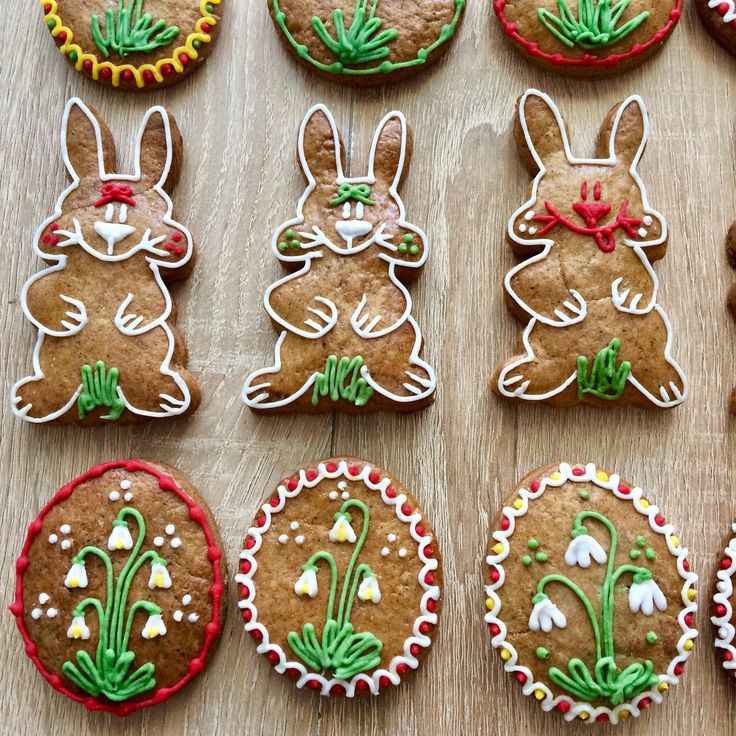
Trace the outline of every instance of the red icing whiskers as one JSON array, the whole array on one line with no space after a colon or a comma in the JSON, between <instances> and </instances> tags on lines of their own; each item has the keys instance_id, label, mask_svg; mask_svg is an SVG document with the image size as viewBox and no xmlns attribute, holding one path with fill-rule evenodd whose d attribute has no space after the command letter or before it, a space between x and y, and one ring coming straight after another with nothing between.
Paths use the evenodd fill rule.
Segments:
<instances>
[{"instance_id":1,"label":"red icing whiskers","mask_svg":"<svg viewBox=\"0 0 736 736\"><path fill-rule=\"evenodd\" d=\"M132 196L133 192L131 186L109 182L103 185L101 189L101 196L94 204L95 207L102 207L113 201L120 202L132 206L137 206Z\"/></svg>"},{"instance_id":2,"label":"red icing whiskers","mask_svg":"<svg viewBox=\"0 0 736 736\"><path fill-rule=\"evenodd\" d=\"M544 235L559 224L571 231L579 234L593 237L599 249L604 253L609 253L615 250L615 241L614 232L621 227L631 238L636 237L636 229L643 221L639 218L632 218L627 215L628 200L624 200L618 214L613 222L601 227L585 227L577 224L560 214L550 202L545 200L544 205L547 210L547 215L542 214L536 215L531 219L536 222L545 223L538 231L537 235Z\"/></svg>"}]
</instances>

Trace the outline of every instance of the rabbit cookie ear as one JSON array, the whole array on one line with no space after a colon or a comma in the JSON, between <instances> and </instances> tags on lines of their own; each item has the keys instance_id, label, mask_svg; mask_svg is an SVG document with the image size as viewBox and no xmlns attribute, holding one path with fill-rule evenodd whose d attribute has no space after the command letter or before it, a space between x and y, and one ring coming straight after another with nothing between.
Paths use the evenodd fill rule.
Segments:
<instances>
[{"instance_id":1,"label":"rabbit cookie ear","mask_svg":"<svg viewBox=\"0 0 736 736\"><path fill-rule=\"evenodd\" d=\"M646 145L649 135L649 124L647 111L642 98L636 95L630 97L620 104L612 109L602 127L599 139L599 151L602 156L607 147L610 157L629 167L636 167Z\"/></svg>"},{"instance_id":2,"label":"rabbit cookie ear","mask_svg":"<svg viewBox=\"0 0 736 736\"><path fill-rule=\"evenodd\" d=\"M342 142L334 119L328 108L321 103L311 108L304 117L300 127L298 143L298 156L304 173L309 182L313 182L317 179L329 179L331 185L336 181L343 178L342 159Z\"/></svg>"},{"instance_id":3,"label":"rabbit cookie ear","mask_svg":"<svg viewBox=\"0 0 736 736\"><path fill-rule=\"evenodd\" d=\"M389 188L395 188L399 185L404 171L408 166L412 150L410 132L404 115L397 110L386 115L378 125L372 143L369 162L369 177L377 181L385 182Z\"/></svg>"},{"instance_id":4,"label":"rabbit cookie ear","mask_svg":"<svg viewBox=\"0 0 736 736\"><path fill-rule=\"evenodd\" d=\"M529 89L522 95L517 104L516 136L524 162L532 173L547 167L548 163L561 155L570 158L568 140L564 121L554 101L547 95L535 89Z\"/></svg>"},{"instance_id":5,"label":"rabbit cookie ear","mask_svg":"<svg viewBox=\"0 0 736 736\"><path fill-rule=\"evenodd\" d=\"M106 170L114 170L116 166L114 144L109 130L97 112L83 103L79 98L71 98L66 104L63 116L61 130L61 153L70 179L77 181L84 178L101 179Z\"/></svg>"},{"instance_id":6,"label":"rabbit cookie ear","mask_svg":"<svg viewBox=\"0 0 736 736\"><path fill-rule=\"evenodd\" d=\"M178 179L181 166L183 147L181 135L175 121L162 106L157 106L149 109L144 117L139 130L136 146L136 174L147 187L159 186L166 190L172 189Z\"/></svg>"}]
</instances>

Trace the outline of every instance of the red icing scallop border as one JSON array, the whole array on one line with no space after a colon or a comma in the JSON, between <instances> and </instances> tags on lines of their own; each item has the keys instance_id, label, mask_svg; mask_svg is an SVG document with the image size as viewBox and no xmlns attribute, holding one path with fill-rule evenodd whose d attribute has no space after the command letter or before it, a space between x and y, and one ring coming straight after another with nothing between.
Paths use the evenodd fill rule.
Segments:
<instances>
[{"instance_id":1,"label":"red icing scallop border","mask_svg":"<svg viewBox=\"0 0 736 736\"><path fill-rule=\"evenodd\" d=\"M221 631L220 605L224 589L220 567L222 555L208 524L204 510L185 494L172 477L138 460L132 459L115 461L97 465L79 477L64 485L44 507L36 519L30 524L22 552L16 563L16 593L14 603L9 606L10 612L15 616L17 625L25 644L25 650L41 674L55 690L82 704L91 711L105 711L124 718L139 709L158 704L167 700L204 669L205 661L215 639ZM28 566L28 552L33 541L43 528L43 518L58 503L69 498L76 487L90 479L97 478L109 470L121 468L129 472L144 472L157 478L161 490L172 492L189 507L189 517L203 528L208 545L208 557L212 564L214 580L209 592L213 603L213 618L206 626L204 646L199 655L190 661L188 673L172 687L156 689L150 697L143 700L112 705L90 696L82 696L66 687L62 676L48 671L40 660L36 644L28 634L23 619L23 576Z\"/></svg>"},{"instance_id":2,"label":"red icing scallop border","mask_svg":"<svg viewBox=\"0 0 736 736\"><path fill-rule=\"evenodd\" d=\"M670 13L668 22L661 28L645 44L635 44L627 53L609 55L603 58L588 53L576 58L569 58L560 53L551 54L541 51L538 45L522 37L516 30L516 24L508 20L503 14L508 0L493 0L493 8L503 28L504 33L517 44L523 47L527 54L557 66L582 66L614 68L622 62L640 55L655 45L663 42L678 22L682 14L683 0L678 0L677 5Z\"/></svg>"}]
</instances>

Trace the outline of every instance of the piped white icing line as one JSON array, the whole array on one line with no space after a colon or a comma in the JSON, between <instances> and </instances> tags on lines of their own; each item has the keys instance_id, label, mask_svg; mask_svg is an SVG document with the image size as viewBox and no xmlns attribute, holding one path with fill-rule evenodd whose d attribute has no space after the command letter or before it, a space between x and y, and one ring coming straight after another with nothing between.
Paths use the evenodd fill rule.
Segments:
<instances>
[{"instance_id":1,"label":"piped white icing line","mask_svg":"<svg viewBox=\"0 0 736 736\"><path fill-rule=\"evenodd\" d=\"M40 354L46 335L61 337L78 334L89 321L84 302L60 294L75 312L77 324L67 323L64 331L50 330L35 319L27 306L27 292L33 283L49 274L65 269L67 257L63 252L54 255L42 252L39 246L40 239L47 228L61 217L64 200L79 187L80 179L69 158L67 144L67 127L72 108L78 107L93 127L98 161L98 177L101 182L112 181L139 182L142 177L141 144L149 120L155 115L160 115L166 138L166 158L160 181L152 187L167 206L162 222L180 231L184 238L184 253L175 260L160 260L157 255L165 252L153 247L160 242L156 238L149 240L147 231L143 236L141 242L122 255L106 255L89 246L82 237L75 237L74 243L94 258L106 262L116 262L127 259L140 250L148 251L147 261L164 298L165 308L159 317L139 328L132 330L121 322L124 300L113 322L120 332L126 335L141 334L160 326L166 335L169 347L159 369L160 373L173 379L183 396L182 400L163 395L159 412L139 409L128 402L121 386L117 387L118 396L125 402L126 409L135 414L152 418L177 415L186 411L192 402L189 389L183 378L169 366L175 345L174 336L167 322L173 305L169 290L160 273L160 268L180 268L192 258L193 244L191 233L185 226L173 219L173 202L163 187L169 174L173 157L173 142L168 112L161 106L151 107L144 116L135 141L134 174L110 174L105 171L101 128L98 119L78 97L68 99L64 111L60 133L62 158L72 182L61 194L55 204L54 213L41 223L34 236L33 251L45 261L55 261L55 264L31 276L23 286L20 297L21 307L25 316L39 331L32 359L33 374L22 378L13 385L10 392L11 409L14 415L28 422L41 423L52 421L62 416L74 405L82 391L81 382L68 401L60 408L42 417L29 417L30 405L19 406L21 399L17 392L25 383L44 378L40 363ZM129 293L128 303L134 296Z\"/></svg>"},{"instance_id":2,"label":"piped white icing line","mask_svg":"<svg viewBox=\"0 0 736 736\"><path fill-rule=\"evenodd\" d=\"M728 545L725 549L723 559L728 560L729 564L727 568L717 570L716 592L713 597L714 606L719 604L724 606L725 612L723 616L711 615L711 622L717 628L715 646L717 650L722 650L720 654L730 653L731 660L723 660L722 665L725 670L736 670L736 649L733 644L736 631L733 621L733 607L731 603L731 598L733 594L733 578L736 571L736 536L730 540ZM736 524L732 524L732 530L736 534Z\"/></svg>"},{"instance_id":3,"label":"piped white icing line","mask_svg":"<svg viewBox=\"0 0 736 736\"><path fill-rule=\"evenodd\" d=\"M686 399L689 391L688 381L680 366L671 356L672 326L667 314L656 302L659 286L658 278L643 248L659 245L666 241L668 230L664 217L649 205L647 191L638 171L638 165L649 138L649 118L646 106L640 96L632 95L619 106L611 129L608 158L577 158L572 155L565 124L558 107L550 96L535 89L527 89L519 103L519 121L528 148L539 170L533 181L531 197L508 220L507 233L513 242L525 246L544 246L540 253L524 260L507 272L504 281L506 291L519 307L529 314L531 318L523 334L522 341L526 354L503 369L498 380L498 389L503 396L534 401L543 401L565 391L577 377L577 369L557 387L542 394L527 394L528 380L518 384L519 377L513 377L507 381L506 377L521 365L534 360L536 356L528 338L537 322L561 328L581 322L586 318L587 306L578 291L570 291L577 304L570 302L564 303L575 316L553 320L536 312L514 291L511 281L518 272L546 258L554 245L554 237L543 237L537 239L519 238L514 229L514 223L526 210L525 219L530 220L538 201L538 187L546 173L546 167L536 150L529 132L524 111L527 98L532 95L543 99L556 117L567 161L571 165L617 166L618 160L615 149L615 138L624 111L630 105L637 105L641 111L644 127L641 143L629 169L630 174L641 193L645 222L651 224L653 215L661 224L661 237L645 242L638 242L625 238L624 246L631 247L652 279L652 299L645 307L623 306L628 292L622 296L618 290L620 278L612 282L612 298L619 311L642 315L656 309L665 326L667 334L664 356L666 362L673 367L681 379L683 387L682 393L673 385L661 388L666 392L659 396L651 393L636 379L633 370L626 379L657 407L668 408L678 405ZM534 234L531 228L527 232Z\"/></svg>"},{"instance_id":4,"label":"piped white icing line","mask_svg":"<svg viewBox=\"0 0 736 736\"><path fill-rule=\"evenodd\" d=\"M426 622L435 627L438 621L438 613L429 611L427 604L428 600L439 601L441 588L435 584L430 585L424 580L427 574L438 569L437 559L427 556L425 551L433 541L432 535L419 536L415 528L421 524L422 515L413 509L410 515L404 514L401 508L408 499L405 493L397 493L394 499L385 494L391 483L391 478L385 477L375 484L368 478L374 469L366 464L357 476L349 474L349 463L342 459L334 472L328 472L325 463L319 463L314 480L308 480L304 469L300 470L296 488L292 492L283 484L277 488L278 504L273 507L269 501L260 508L265 518L263 525L250 527L246 536L255 540L253 548L241 550L240 559L248 561L251 567L248 573L239 573L234 576L235 582L241 586L239 608L250 611L251 619L244 626L246 632L258 631L261 637L256 650L260 654L276 653L279 659L274 668L280 675L288 670L298 670L299 676L295 680L296 686L301 689L313 681L319 682L321 695L328 695L337 684L343 688L347 697L354 697L359 681L366 683L368 693L378 694L382 677L388 678L393 685L398 685L401 679L396 668L403 664L412 669L418 669L419 660L409 651L414 644L427 649L433 642L430 637L420 632L421 625ZM258 612L254 601L257 593L253 578L258 566L256 556L263 543L262 537L270 528L273 515L282 511L288 499L298 496L303 489L313 488L325 479L333 479L343 477L355 482L363 482L368 489L379 492L382 500L388 506L393 506L397 518L409 526L409 534L417 544L417 555L422 564L417 579L424 592L422 596L417 617L412 628L412 635L405 640L402 655L395 656L386 668L377 669L370 674L361 673L349 680L325 677L308 669L299 661L289 660L286 653L279 645L271 643L268 630L258 619Z\"/></svg>"},{"instance_id":5,"label":"piped white icing line","mask_svg":"<svg viewBox=\"0 0 736 736\"><path fill-rule=\"evenodd\" d=\"M710 9L714 9L725 3L728 7L727 12L722 17L723 23L729 23L736 20L736 3L732 0L709 0L708 6Z\"/></svg>"},{"instance_id":6,"label":"piped white icing line","mask_svg":"<svg viewBox=\"0 0 736 736\"><path fill-rule=\"evenodd\" d=\"M333 329L338 320L337 308L331 300L325 297L317 297L327 311L321 310L322 327L310 319L310 332L289 323L274 310L270 303L270 295L286 282L299 278L310 271L312 259L321 257L321 252L310 249L323 246L344 257L361 252L374 243L380 243L388 252L380 252L377 257L389 263L388 275L391 282L402 294L405 300L405 308L398 320L380 329L376 329L381 315L374 315L367 325L363 310L366 299L365 295L350 317L350 323L356 334L365 339L378 338L394 332L408 321L415 334L415 342L409 358L409 366L418 365L427 372L428 379L410 376L414 382L403 386L411 387L409 395L397 395L376 383L365 364L361 368L360 373L374 391L397 403L407 403L423 400L436 390L436 378L433 368L419 356L423 341L419 326L411 315L412 301L409 291L396 275L396 267L417 269L424 265L429 253L427 236L422 229L406 220L405 206L398 192L406 158L407 140L407 125L405 117L400 111L391 111L379 122L371 145L367 177L344 177L338 127L331 112L324 104L317 104L308 110L300 126L298 141L299 161L308 183L297 204L296 217L285 221L273 234L271 246L276 258L285 263L304 263L302 268L274 282L264 293L264 307L272 320L284 328L276 342L274 365L251 373L246 379L241 394L243 402L251 408L269 409L283 407L296 401L312 387L323 366L319 366L302 387L290 396L278 401L267 401L268 393L258 390L269 386L268 375L281 370L281 345L289 332L313 340L321 339ZM378 226L371 237L355 248L343 248L333 243L321 229L317 235L299 231L305 220L302 208L317 185L305 155L304 136L310 119L318 111L324 114L330 125L335 146L336 184L375 184L374 164L382 129L393 117L401 123L401 151L395 177L388 192L396 202L399 212L397 225L420 238L423 248L421 257L416 261L397 260L391 256L398 249L383 236L384 225ZM278 248L279 235L289 228L297 230L302 238L312 241L309 246L297 255L292 256L281 253Z\"/></svg>"},{"instance_id":7,"label":"piped white icing line","mask_svg":"<svg viewBox=\"0 0 736 736\"><path fill-rule=\"evenodd\" d=\"M683 633L677 643L677 655L670 662L665 673L658 674L660 684L673 685L679 683L679 676L675 674L675 668L686 661L691 653L685 646L698 636L697 629L687 626L686 617L690 614L695 617L697 602L689 600L688 593L697 584L698 576L684 567L688 552L674 535L676 529L672 524L658 525L655 520L660 508L643 498L644 492L640 487L632 487L627 495L619 490L620 478L617 474L607 475L599 472L593 463L586 464L583 475L574 475L572 465L562 462L557 470L538 480L539 488L535 491L520 489L516 497L521 500L520 508L504 507L502 513L509 522L509 529L493 531L492 539L503 546L502 552L488 554L486 563L500 574L498 581L489 583L484 590L494 606L485 615L486 624L499 626L499 633L490 640L494 648L508 651L510 656L504 663L504 671L511 673L520 672L526 676L526 681L522 687L523 694L528 696L540 691L545 695L539 702L545 713L554 710L560 702L567 702L571 708L563 716L568 721L574 720L582 713L588 713L587 724L595 723L598 716L605 715L613 725L618 723L624 711L635 717L640 715L643 709L638 706L645 699L660 704L664 695L656 688L640 693L632 701L621 704L612 709L575 700L567 695L555 696L545 683L537 681L531 669L518 664L518 654L514 646L506 641L507 627L499 616L502 604L497 591L504 585L506 573L501 563L508 557L510 550L509 538L514 534L517 519L525 515L531 502L540 498L548 488L559 488L569 481L590 483L612 492L616 498L631 502L636 510L647 518L652 531L663 536L669 551L676 560L677 571L682 580L681 599L685 607L678 615L678 622ZM559 471L559 477L554 479L550 476Z\"/></svg>"}]
</instances>

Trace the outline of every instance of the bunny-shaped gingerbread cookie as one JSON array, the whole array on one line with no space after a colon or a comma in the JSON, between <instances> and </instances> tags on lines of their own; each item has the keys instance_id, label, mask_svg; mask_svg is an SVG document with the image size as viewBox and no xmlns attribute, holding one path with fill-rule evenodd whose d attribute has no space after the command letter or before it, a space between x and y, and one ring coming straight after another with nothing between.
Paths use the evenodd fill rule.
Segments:
<instances>
[{"instance_id":1,"label":"bunny-shaped gingerbread cookie","mask_svg":"<svg viewBox=\"0 0 736 736\"><path fill-rule=\"evenodd\" d=\"M500 365L494 384L498 393L506 398L540 401L556 406L569 406L579 401L606 407L616 401L651 408L671 408L687 398L688 380L670 354L672 337L670 321L657 302L658 281L651 264L665 254L668 229L662 216L650 207L637 167L648 139L648 116L642 100L634 95L613 109L602 126L595 159L576 159L571 154L564 122L551 97L529 89L518 102L516 136L524 162L535 176L529 200L510 218L507 237L514 252L528 257L505 275L507 302L515 316L528 323L521 339L525 352Z\"/></svg>"},{"instance_id":2,"label":"bunny-shaped gingerbread cookie","mask_svg":"<svg viewBox=\"0 0 736 736\"><path fill-rule=\"evenodd\" d=\"M351 178L344 176L342 142L331 112L321 104L308 111L299 129L298 156L308 185L297 205L297 216L283 224L273 236L272 247L277 258L292 272L269 287L264 296L264 305L278 333L274 365L254 372L246 379L242 394L244 402L255 411L285 412L290 411L325 412L335 408L352 412L383 410L415 411L432 403L436 380L433 369L421 358L422 336L411 314L412 300L403 282L417 276L427 257L426 234L405 220L405 210L397 190L411 154L410 131L401 112L390 112L379 124L372 143L367 177Z\"/></svg>"},{"instance_id":3,"label":"bunny-shaped gingerbread cookie","mask_svg":"<svg viewBox=\"0 0 736 736\"><path fill-rule=\"evenodd\" d=\"M163 107L152 107L145 115L137 138L134 174L116 174L115 148L110 132L96 112L74 97L65 106L61 132L62 157L71 183L59 197L53 214L44 221L35 235L34 252L52 265L28 279L21 293L22 311L39 332L33 357L33 373L17 382L11 390L11 405L15 415L29 422L100 423L111 421L126 423L192 413L201 401L197 381L184 369L188 354L182 338L173 325L176 311L166 283L187 276L194 248L189 230L172 218L172 202L167 192L176 184L182 157L182 140L175 123Z\"/></svg>"}]
</instances>

